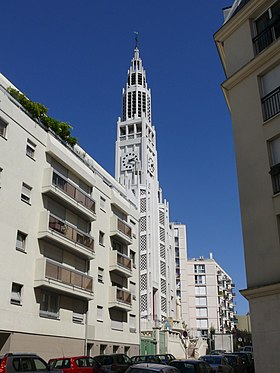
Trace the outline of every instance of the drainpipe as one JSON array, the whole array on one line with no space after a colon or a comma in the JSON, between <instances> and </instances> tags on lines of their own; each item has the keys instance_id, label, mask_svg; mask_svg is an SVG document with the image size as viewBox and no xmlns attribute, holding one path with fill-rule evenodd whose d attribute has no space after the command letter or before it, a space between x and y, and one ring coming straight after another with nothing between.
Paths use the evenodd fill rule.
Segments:
<instances>
[{"instance_id":1,"label":"drainpipe","mask_svg":"<svg viewBox=\"0 0 280 373\"><path fill-rule=\"evenodd\" d=\"M86 357L87 353L87 349L88 333L88 310L86 311L85 320L85 333L84 348L84 354Z\"/></svg>"}]
</instances>

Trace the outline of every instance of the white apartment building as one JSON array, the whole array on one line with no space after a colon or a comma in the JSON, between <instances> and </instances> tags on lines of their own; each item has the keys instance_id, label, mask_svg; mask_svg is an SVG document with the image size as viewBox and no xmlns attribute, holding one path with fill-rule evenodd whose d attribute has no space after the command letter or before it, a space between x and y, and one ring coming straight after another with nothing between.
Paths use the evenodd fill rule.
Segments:
<instances>
[{"instance_id":1,"label":"white apartment building","mask_svg":"<svg viewBox=\"0 0 280 373\"><path fill-rule=\"evenodd\" d=\"M226 333L230 332L234 329L235 321L234 299L235 295L233 290L235 286L231 278L212 257L211 253L209 260L202 257L195 259L188 259L186 262L184 281L182 284L182 298L183 318L185 317L187 321L187 327L190 337L208 337L210 328L214 328L216 333Z\"/></svg>"},{"instance_id":2,"label":"white apartment building","mask_svg":"<svg viewBox=\"0 0 280 373\"><path fill-rule=\"evenodd\" d=\"M279 269L280 259L279 229L280 213L280 166L280 101L279 96L280 88L280 24L279 19L280 1L270 0L238 0L227 11L225 23L214 36L226 77L222 86L227 103L231 113L236 157L246 267L247 287L241 292L249 301L256 372L279 372L279 363L278 350L280 335L279 309L280 305L280 273Z\"/></svg>"},{"instance_id":3,"label":"white apartment building","mask_svg":"<svg viewBox=\"0 0 280 373\"><path fill-rule=\"evenodd\" d=\"M5 89L13 84L0 74L0 250L1 254L0 269L0 353L19 351L33 351L45 358L71 355L122 352L132 355L139 354L139 284L138 225L139 215L135 202L128 198L126 190L79 146L70 147L51 131L44 128L30 117L26 111Z\"/></svg>"},{"instance_id":4,"label":"white apartment building","mask_svg":"<svg viewBox=\"0 0 280 373\"><path fill-rule=\"evenodd\" d=\"M147 85L146 73L139 54L138 46L136 45L130 67L128 71L127 82L122 94L123 103L122 112L122 118L119 118L117 125L116 157L115 162L115 177L126 189L129 197L138 206L140 214L139 228L140 238L140 316L142 343L141 347L142 353L167 352L163 349L172 349L167 340L167 333L159 333L166 328L166 321L177 320L176 309L176 289L175 266L174 233L169 220L169 206L167 201L163 199L158 177L158 158L156 144L156 131L152 121L151 92ZM181 346L180 356L184 357L184 345ZM182 344L180 338L181 334L177 333L175 337Z\"/></svg>"}]
</instances>

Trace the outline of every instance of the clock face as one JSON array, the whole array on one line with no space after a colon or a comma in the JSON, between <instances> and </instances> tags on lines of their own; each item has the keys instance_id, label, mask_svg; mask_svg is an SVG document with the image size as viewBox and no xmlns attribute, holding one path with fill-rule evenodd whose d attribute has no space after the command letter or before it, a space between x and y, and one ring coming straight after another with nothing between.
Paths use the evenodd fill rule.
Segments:
<instances>
[{"instance_id":1,"label":"clock face","mask_svg":"<svg viewBox=\"0 0 280 373\"><path fill-rule=\"evenodd\" d=\"M154 162L152 158L149 158L148 163L148 171L152 174L153 174L155 169Z\"/></svg>"},{"instance_id":2,"label":"clock face","mask_svg":"<svg viewBox=\"0 0 280 373\"><path fill-rule=\"evenodd\" d=\"M121 160L121 166L122 170L133 170L137 161L138 161L138 157L136 153L134 152L129 152L125 154L124 154Z\"/></svg>"}]
</instances>

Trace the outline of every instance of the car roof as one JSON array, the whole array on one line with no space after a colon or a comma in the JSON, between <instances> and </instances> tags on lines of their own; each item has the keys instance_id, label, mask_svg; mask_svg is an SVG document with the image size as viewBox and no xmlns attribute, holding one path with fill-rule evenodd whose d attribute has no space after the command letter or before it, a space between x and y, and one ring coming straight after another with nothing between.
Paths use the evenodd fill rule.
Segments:
<instances>
[{"instance_id":1,"label":"car roof","mask_svg":"<svg viewBox=\"0 0 280 373\"><path fill-rule=\"evenodd\" d=\"M92 358L91 356L87 356L81 355L83 356L68 356L53 358L49 359L49 361L57 360L68 359L75 359L79 358L77 359L88 358Z\"/></svg>"},{"instance_id":2,"label":"car roof","mask_svg":"<svg viewBox=\"0 0 280 373\"><path fill-rule=\"evenodd\" d=\"M170 366L163 364L146 363L141 363L137 364L132 364L130 368L139 368L152 370L156 370L165 369L169 367L171 367Z\"/></svg>"}]
</instances>

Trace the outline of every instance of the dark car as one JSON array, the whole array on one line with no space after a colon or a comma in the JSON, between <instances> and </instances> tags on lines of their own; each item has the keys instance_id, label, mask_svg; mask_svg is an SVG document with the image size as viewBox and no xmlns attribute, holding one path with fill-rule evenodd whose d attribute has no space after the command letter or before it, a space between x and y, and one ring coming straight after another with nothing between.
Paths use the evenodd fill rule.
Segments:
<instances>
[{"instance_id":1,"label":"dark car","mask_svg":"<svg viewBox=\"0 0 280 373\"><path fill-rule=\"evenodd\" d=\"M102 355L94 356L94 358L101 366L104 371L108 373L114 372L117 373L124 373L131 364L132 366L132 362L131 360L127 355L123 354L106 354Z\"/></svg>"},{"instance_id":2,"label":"dark car","mask_svg":"<svg viewBox=\"0 0 280 373\"><path fill-rule=\"evenodd\" d=\"M49 366L51 370L56 369L61 369L65 373L105 373L100 364L96 360L89 356L76 356L74 357L67 357L53 358L48 361Z\"/></svg>"},{"instance_id":3,"label":"dark car","mask_svg":"<svg viewBox=\"0 0 280 373\"><path fill-rule=\"evenodd\" d=\"M175 359L174 355L170 354L157 354L152 356L156 356L155 357L160 359L161 363L168 364L173 360L175 360Z\"/></svg>"},{"instance_id":4,"label":"dark car","mask_svg":"<svg viewBox=\"0 0 280 373\"><path fill-rule=\"evenodd\" d=\"M1 362L0 363L0 373L17 373L21 372L38 373L49 373L50 371L49 366L42 358L35 354L31 353L8 353L0 357ZM62 370L54 370L53 373L57 372L58 373L62 373Z\"/></svg>"},{"instance_id":5,"label":"dark car","mask_svg":"<svg viewBox=\"0 0 280 373\"><path fill-rule=\"evenodd\" d=\"M211 367L214 371L214 372L233 373L235 372L224 355L204 355L206 356L201 356L199 359L206 361Z\"/></svg>"},{"instance_id":6,"label":"dark car","mask_svg":"<svg viewBox=\"0 0 280 373\"><path fill-rule=\"evenodd\" d=\"M243 365L244 365L246 369L246 373L253 373L254 371L254 361L251 353L245 352L235 352L231 354L233 354L240 357L242 359Z\"/></svg>"},{"instance_id":7,"label":"dark car","mask_svg":"<svg viewBox=\"0 0 280 373\"><path fill-rule=\"evenodd\" d=\"M175 367L169 365L163 364L145 363L141 363L139 364L134 364L129 367L126 372L127 373L180 373L180 371Z\"/></svg>"},{"instance_id":8,"label":"dark car","mask_svg":"<svg viewBox=\"0 0 280 373\"><path fill-rule=\"evenodd\" d=\"M229 363L233 368L234 369L234 373L247 373L246 367L244 365L242 359L238 355L234 355L234 353L232 354L226 354L226 357Z\"/></svg>"},{"instance_id":9,"label":"dark car","mask_svg":"<svg viewBox=\"0 0 280 373\"><path fill-rule=\"evenodd\" d=\"M170 366L174 366L182 373L209 373L213 372L213 370L210 365L206 362L202 360L190 360L186 359L188 360L174 360L169 363Z\"/></svg>"},{"instance_id":10,"label":"dark car","mask_svg":"<svg viewBox=\"0 0 280 373\"><path fill-rule=\"evenodd\" d=\"M138 356L133 356L132 355L131 360L133 364L144 363L155 363L160 364L161 362L160 358L158 356L152 355L136 355Z\"/></svg>"}]
</instances>

